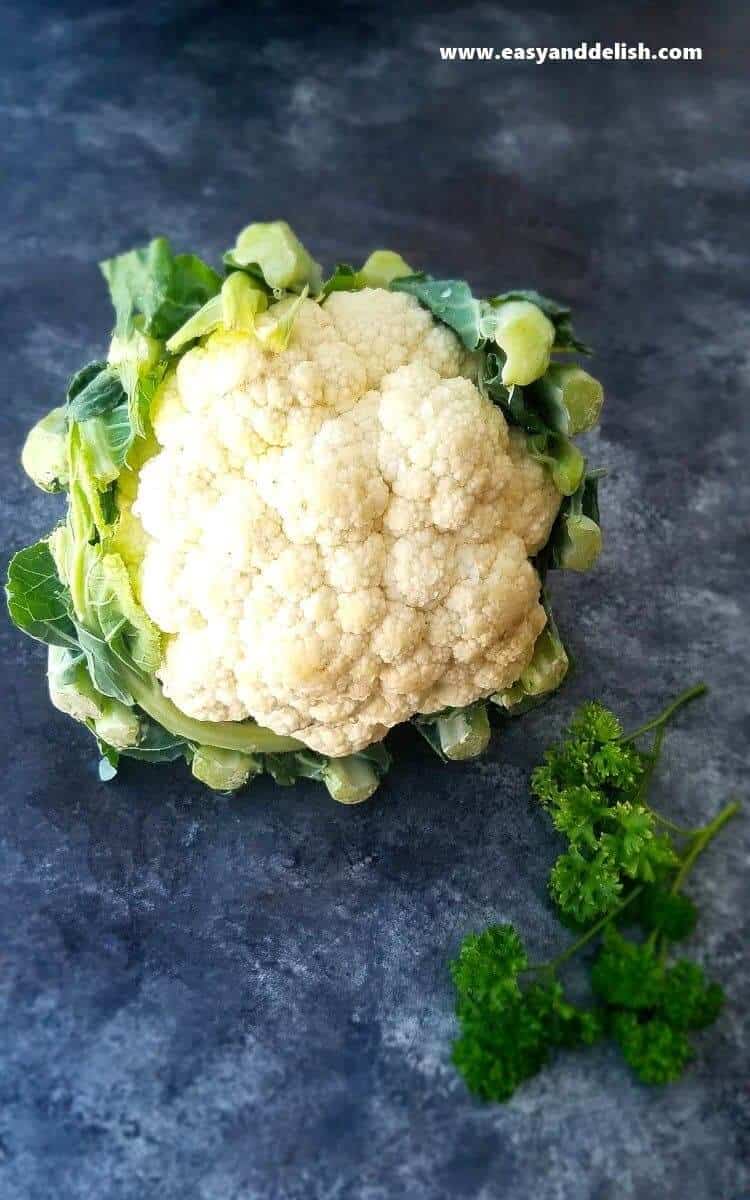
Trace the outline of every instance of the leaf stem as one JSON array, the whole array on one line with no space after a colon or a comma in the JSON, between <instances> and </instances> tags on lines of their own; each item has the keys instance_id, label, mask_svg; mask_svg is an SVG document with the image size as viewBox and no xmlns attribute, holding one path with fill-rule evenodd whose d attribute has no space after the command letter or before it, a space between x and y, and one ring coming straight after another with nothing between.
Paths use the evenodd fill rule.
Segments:
<instances>
[{"instance_id":1,"label":"leaf stem","mask_svg":"<svg viewBox=\"0 0 750 1200\"><path fill-rule=\"evenodd\" d=\"M696 860L729 820L736 815L740 808L740 801L732 801L724 807L714 820L697 832L690 848L682 862L673 882L671 889L673 894L679 891Z\"/></svg>"},{"instance_id":2,"label":"leaf stem","mask_svg":"<svg viewBox=\"0 0 750 1200\"><path fill-rule=\"evenodd\" d=\"M650 753L643 756L648 758L648 763L638 784L633 799L635 803L643 804L648 808L655 820L678 835L685 837L693 837L699 830L691 829L681 826L660 814L647 803L646 796L661 757L661 753L666 730L666 726L662 724L658 729Z\"/></svg>"},{"instance_id":3,"label":"leaf stem","mask_svg":"<svg viewBox=\"0 0 750 1200\"><path fill-rule=\"evenodd\" d=\"M740 805L738 801L732 801L708 825L692 832L694 839L674 879L670 890L673 895L679 892L688 874L698 857L731 818L739 811ZM669 939L663 936L659 956L659 962L663 966L666 961L669 950ZM655 941L650 943L655 946Z\"/></svg>"},{"instance_id":4,"label":"leaf stem","mask_svg":"<svg viewBox=\"0 0 750 1200\"><path fill-rule=\"evenodd\" d=\"M189 717L176 707L165 695L154 678L147 679L120 659L118 665L118 674L127 686L138 706L171 734L197 744L249 754L260 753L285 753L304 749L303 744L295 739L277 734L251 720L232 722L204 722Z\"/></svg>"},{"instance_id":5,"label":"leaf stem","mask_svg":"<svg viewBox=\"0 0 750 1200\"><path fill-rule=\"evenodd\" d=\"M545 970L553 972L586 944L606 925L620 914L643 890L643 885L639 885L630 892L627 897L614 908L605 914L588 930L565 950L551 960L525 968L525 971L541 971Z\"/></svg>"},{"instance_id":6,"label":"leaf stem","mask_svg":"<svg viewBox=\"0 0 750 1200\"><path fill-rule=\"evenodd\" d=\"M648 808L655 820L673 832L683 837L693 837L700 833L701 829L688 828L680 825L664 816L648 804L646 797L654 775L660 761L663 744L667 726L663 723L658 727L650 753L643 756L648 759L648 763L639 782L633 797L634 802L642 804ZM675 704L686 702L684 696L675 701L668 711L674 711ZM630 735L631 738L637 735L638 730L635 735Z\"/></svg>"},{"instance_id":7,"label":"leaf stem","mask_svg":"<svg viewBox=\"0 0 750 1200\"><path fill-rule=\"evenodd\" d=\"M634 797L635 803L645 803L645 798L660 759L665 732L665 727L661 726L658 730L654 740L648 763L638 784Z\"/></svg>"},{"instance_id":8,"label":"leaf stem","mask_svg":"<svg viewBox=\"0 0 750 1200\"><path fill-rule=\"evenodd\" d=\"M682 826L670 820L659 813L649 806L651 812L655 820L673 832L683 837L693 837L701 830L692 829Z\"/></svg>"},{"instance_id":9,"label":"leaf stem","mask_svg":"<svg viewBox=\"0 0 750 1200\"><path fill-rule=\"evenodd\" d=\"M648 732L666 724L678 710L693 700L707 693L709 687L704 683L699 683L679 695L659 714L630 733L625 735L618 739L620 744L631 742Z\"/></svg>"}]
</instances>

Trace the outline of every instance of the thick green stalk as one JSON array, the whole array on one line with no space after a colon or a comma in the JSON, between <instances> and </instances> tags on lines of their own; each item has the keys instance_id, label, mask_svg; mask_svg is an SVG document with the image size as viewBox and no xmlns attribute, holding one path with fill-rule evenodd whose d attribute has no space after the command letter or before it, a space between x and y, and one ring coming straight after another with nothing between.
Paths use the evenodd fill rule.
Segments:
<instances>
[{"instance_id":1,"label":"thick green stalk","mask_svg":"<svg viewBox=\"0 0 750 1200\"><path fill-rule=\"evenodd\" d=\"M601 383L575 363L552 363L546 374L532 385L532 395L550 427L561 433L571 436L590 430L599 419L603 401L603 389Z\"/></svg>"},{"instance_id":2,"label":"thick green stalk","mask_svg":"<svg viewBox=\"0 0 750 1200\"><path fill-rule=\"evenodd\" d=\"M547 624L537 638L535 643L531 662L522 673L519 680L525 696L541 696L557 689L565 677L569 667L568 656L562 643L550 611L548 609L548 619Z\"/></svg>"},{"instance_id":3,"label":"thick green stalk","mask_svg":"<svg viewBox=\"0 0 750 1200\"><path fill-rule=\"evenodd\" d=\"M559 565L561 569L582 572L589 570L599 557L602 547L602 530L595 521L583 514L569 513L565 519L565 539L560 546L558 553Z\"/></svg>"},{"instance_id":4,"label":"thick green stalk","mask_svg":"<svg viewBox=\"0 0 750 1200\"><path fill-rule=\"evenodd\" d=\"M193 719L180 711L163 693L156 683L148 682L131 668L119 661L118 670L123 680L138 706L170 733L195 744L237 751L250 755L257 753L284 753L304 749L303 744L295 739L278 735L250 720L239 722L206 722Z\"/></svg>"},{"instance_id":5,"label":"thick green stalk","mask_svg":"<svg viewBox=\"0 0 750 1200\"><path fill-rule=\"evenodd\" d=\"M244 786L251 777L263 770L261 761L250 755L206 745L196 748L192 758L191 769L193 776L214 790L228 792L236 790Z\"/></svg>"},{"instance_id":6,"label":"thick green stalk","mask_svg":"<svg viewBox=\"0 0 750 1200\"><path fill-rule=\"evenodd\" d=\"M372 764L363 758L353 755L340 758L329 759L322 772L322 777L331 797L340 803L349 805L361 803L367 799L378 789L380 779Z\"/></svg>"},{"instance_id":7,"label":"thick green stalk","mask_svg":"<svg viewBox=\"0 0 750 1200\"><path fill-rule=\"evenodd\" d=\"M462 761L475 757L484 752L490 740L491 732L486 707L482 703L469 708L456 711L438 719L436 723L441 748L446 757L452 761Z\"/></svg>"}]
</instances>

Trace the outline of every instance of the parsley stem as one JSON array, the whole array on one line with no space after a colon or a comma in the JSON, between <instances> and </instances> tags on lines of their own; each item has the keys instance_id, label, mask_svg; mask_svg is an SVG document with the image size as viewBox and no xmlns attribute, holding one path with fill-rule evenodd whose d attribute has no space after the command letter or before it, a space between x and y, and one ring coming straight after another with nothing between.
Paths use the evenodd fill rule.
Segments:
<instances>
[{"instance_id":1,"label":"parsley stem","mask_svg":"<svg viewBox=\"0 0 750 1200\"><path fill-rule=\"evenodd\" d=\"M679 892L688 874L698 857L729 820L739 811L740 805L738 801L732 801L708 825L692 832L694 839L686 855L681 864L670 889L673 894ZM669 950L669 940L663 936L659 957L659 962L664 966ZM655 945L655 930L649 940L649 944Z\"/></svg>"},{"instance_id":2,"label":"parsley stem","mask_svg":"<svg viewBox=\"0 0 750 1200\"><path fill-rule=\"evenodd\" d=\"M655 820L675 833L683 837L694 837L698 831L680 825L665 817L651 808L650 810Z\"/></svg>"},{"instance_id":3,"label":"parsley stem","mask_svg":"<svg viewBox=\"0 0 750 1200\"><path fill-rule=\"evenodd\" d=\"M678 835L685 837L693 837L699 830L691 829L681 826L660 814L647 804L646 797L655 772L660 760L666 729L665 724L661 724L657 730L650 754L642 756L648 761L633 797L634 802L647 805L655 820ZM674 704L681 702L679 697L668 711L674 711ZM635 735L630 735L631 738L637 736L638 730ZM686 702L683 696L682 703Z\"/></svg>"},{"instance_id":4,"label":"parsley stem","mask_svg":"<svg viewBox=\"0 0 750 1200\"><path fill-rule=\"evenodd\" d=\"M672 717L676 711L695 699L703 695L709 690L705 683L700 683L678 695L662 712L632 732L617 739L621 745L633 741L650 731L666 724Z\"/></svg>"},{"instance_id":5,"label":"parsley stem","mask_svg":"<svg viewBox=\"0 0 750 1200\"><path fill-rule=\"evenodd\" d=\"M595 924L565 950L549 961L526 968L525 971L548 971L553 972L570 958L596 935L606 925L620 914L643 890L643 885L639 885L630 892L627 897L611 910L603 915Z\"/></svg>"},{"instance_id":6,"label":"parsley stem","mask_svg":"<svg viewBox=\"0 0 750 1200\"><path fill-rule=\"evenodd\" d=\"M740 809L740 801L732 801L707 825L697 832L693 842L676 875L671 888L672 893L677 893L682 886L688 874L697 858L724 826Z\"/></svg>"},{"instance_id":7,"label":"parsley stem","mask_svg":"<svg viewBox=\"0 0 750 1200\"><path fill-rule=\"evenodd\" d=\"M655 737L651 753L648 757L648 761L635 793L634 799L636 803L644 803L651 782L659 762L665 733L665 729L663 725L658 730Z\"/></svg>"}]
</instances>

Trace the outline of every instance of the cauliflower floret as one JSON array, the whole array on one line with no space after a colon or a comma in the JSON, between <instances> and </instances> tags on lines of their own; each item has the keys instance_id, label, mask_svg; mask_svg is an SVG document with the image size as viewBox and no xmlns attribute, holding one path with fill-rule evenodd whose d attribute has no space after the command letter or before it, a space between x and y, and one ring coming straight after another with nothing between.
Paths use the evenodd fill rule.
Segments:
<instances>
[{"instance_id":1,"label":"cauliflower floret","mask_svg":"<svg viewBox=\"0 0 750 1200\"><path fill-rule=\"evenodd\" d=\"M524 542L527 554L534 555L547 543L560 501L559 495L549 472L527 453L523 432L513 428L509 432L509 454L513 469L510 475L507 495L505 500L509 516L508 525Z\"/></svg>"},{"instance_id":2,"label":"cauliflower floret","mask_svg":"<svg viewBox=\"0 0 750 1200\"><path fill-rule=\"evenodd\" d=\"M210 711L212 720L221 721L243 720L247 713L237 693L237 681L232 664L232 646L229 628L203 626L180 634L168 641L161 673L164 694L170 698L186 713Z\"/></svg>"},{"instance_id":3,"label":"cauliflower floret","mask_svg":"<svg viewBox=\"0 0 750 1200\"><path fill-rule=\"evenodd\" d=\"M546 617L539 601L539 580L528 558L545 543L559 506L559 495L499 410L481 395L473 381L475 364L449 329L436 324L412 296L378 289L333 293L323 305L304 300L287 350L273 355L249 335L218 333L185 355L157 398L154 424L161 451L143 466L133 510L148 538L139 584L145 609L169 637L159 674L166 694L188 715L204 720L238 720L250 716L279 734L295 736L315 750L338 757L361 749L413 714L466 704L513 684L528 663Z\"/></svg>"},{"instance_id":4,"label":"cauliflower floret","mask_svg":"<svg viewBox=\"0 0 750 1200\"><path fill-rule=\"evenodd\" d=\"M353 349L366 369L368 387L377 388L385 375L412 361L428 360L432 349L435 367L447 376L459 374L463 357L458 341L447 328L438 329L430 314L407 294L377 289L364 289L357 292L334 292L326 302L325 311L332 321L340 338Z\"/></svg>"}]
</instances>

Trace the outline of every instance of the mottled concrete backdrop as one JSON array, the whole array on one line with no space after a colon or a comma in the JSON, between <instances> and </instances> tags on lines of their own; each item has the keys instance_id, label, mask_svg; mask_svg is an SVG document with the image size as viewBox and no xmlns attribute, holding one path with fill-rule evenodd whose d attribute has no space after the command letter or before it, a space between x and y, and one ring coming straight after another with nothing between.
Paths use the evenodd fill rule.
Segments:
<instances>
[{"instance_id":1,"label":"mottled concrete backdrop","mask_svg":"<svg viewBox=\"0 0 750 1200\"><path fill-rule=\"evenodd\" d=\"M603 492L608 549L595 576L556 580L554 600L579 666L575 680L551 706L504 733L485 762L446 769L411 739L398 740L398 765L378 798L358 810L340 809L312 785L281 792L263 782L231 801L207 795L185 772L127 766L115 785L99 785L90 741L46 705L42 651L3 623L0 966L0 1196L5 1200L585 1200L737 1200L748 1195L746 825L737 825L707 857L693 887L705 914L692 949L728 983L729 1005L684 1081L666 1092L638 1087L610 1048L561 1058L504 1108L472 1102L448 1063L454 1017L446 961L466 931L494 919L513 919L540 955L562 944L544 889L557 841L528 794L528 770L582 697L603 696L635 721L691 680L708 679L712 698L687 713L670 739L661 786L665 809L693 823L747 787L748 322L748 22L746 5L663 4L548 6L335 4L318 13L281 2L218 8L209 3L0 3L2 381L2 532L7 553L47 530L57 506L24 482L16 463L26 425L59 399L68 372L103 349L111 317L95 261L160 231L214 259L246 220L285 215L322 259L360 258L375 245L394 245L416 264L466 276L482 291L531 284L573 300L609 390L609 409L589 451L611 471ZM439 61L440 44L557 45L587 37L703 46L703 64L449 64Z\"/></svg>"}]
</instances>

